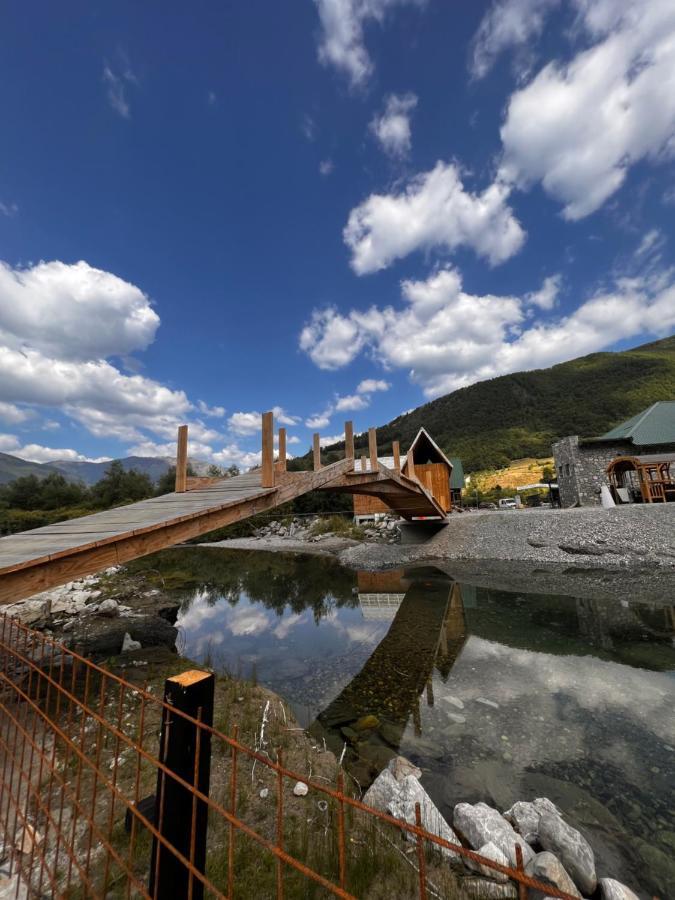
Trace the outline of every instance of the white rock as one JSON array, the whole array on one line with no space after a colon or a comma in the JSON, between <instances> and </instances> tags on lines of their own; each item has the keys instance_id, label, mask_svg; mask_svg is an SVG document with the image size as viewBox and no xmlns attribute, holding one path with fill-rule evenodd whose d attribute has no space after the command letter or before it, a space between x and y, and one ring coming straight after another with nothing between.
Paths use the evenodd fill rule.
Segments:
<instances>
[{"instance_id":1,"label":"white rock","mask_svg":"<svg viewBox=\"0 0 675 900\"><path fill-rule=\"evenodd\" d=\"M262 799L266 799L269 795L269 789L267 788L262 788L258 796Z\"/></svg>"},{"instance_id":2,"label":"white rock","mask_svg":"<svg viewBox=\"0 0 675 900\"><path fill-rule=\"evenodd\" d=\"M505 884L499 883L477 876L462 879L462 895L468 898L468 900L514 900L518 897L517 887L513 884Z\"/></svg>"},{"instance_id":3,"label":"white rock","mask_svg":"<svg viewBox=\"0 0 675 900\"><path fill-rule=\"evenodd\" d=\"M508 882L508 876L492 868L477 862L467 857L464 857L464 864L469 870L490 878L495 881L502 883ZM492 842L489 842L476 851L482 856L504 866L509 866L509 861L504 853Z\"/></svg>"},{"instance_id":4,"label":"white rock","mask_svg":"<svg viewBox=\"0 0 675 900\"><path fill-rule=\"evenodd\" d=\"M119 616L119 607L116 601L112 598L108 598L99 605L97 611L98 615L111 618Z\"/></svg>"},{"instance_id":5,"label":"white rock","mask_svg":"<svg viewBox=\"0 0 675 900\"><path fill-rule=\"evenodd\" d=\"M489 706L493 708L499 708L499 704L496 702L486 698L482 697L476 698L476 702Z\"/></svg>"},{"instance_id":6,"label":"white rock","mask_svg":"<svg viewBox=\"0 0 675 900\"><path fill-rule=\"evenodd\" d=\"M465 717L457 713L447 713L448 718L450 718L454 723L461 724L465 723L466 719Z\"/></svg>"},{"instance_id":7,"label":"white rock","mask_svg":"<svg viewBox=\"0 0 675 900\"><path fill-rule=\"evenodd\" d=\"M539 839L538 829L542 814L548 813L562 817L562 815L556 806L546 798L536 798L533 802L519 801L503 813L504 816L524 838L529 844L538 843Z\"/></svg>"},{"instance_id":8,"label":"white rock","mask_svg":"<svg viewBox=\"0 0 675 900\"><path fill-rule=\"evenodd\" d=\"M539 823L539 840L543 848L552 852L559 858L579 889L586 895L590 895L595 891L597 884L597 877L595 867L594 853L590 845L580 832L562 820L559 816L547 813L542 816Z\"/></svg>"},{"instance_id":9,"label":"white rock","mask_svg":"<svg viewBox=\"0 0 675 900\"><path fill-rule=\"evenodd\" d=\"M422 775L422 771L406 758L402 756L397 756L389 761L387 768L398 782L409 775L412 775L419 779Z\"/></svg>"},{"instance_id":10,"label":"white rock","mask_svg":"<svg viewBox=\"0 0 675 900\"><path fill-rule=\"evenodd\" d=\"M449 696L447 695L441 698L443 701L452 705L459 709L464 709L465 705L462 700L454 696Z\"/></svg>"},{"instance_id":11,"label":"white rock","mask_svg":"<svg viewBox=\"0 0 675 900\"><path fill-rule=\"evenodd\" d=\"M601 878L599 881L601 900L639 900L638 896L630 889L616 880L611 878Z\"/></svg>"},{"instance_id":12,"label":"white rock","mask_svg":"<svg viewBox=\"0 0 675 900\"><path fill-rule=\"evenodd\" d=\"M131 635L127 632L125 632L121 649L121 652L124 653L128 652L142 649L141 643L131 638Z\"/></svg>"},{"instance_id":13,"label":"white rock","mask_svg":"<svg viewBox=\"0 0 675 900\"><path fill-rule=\"evenodd\" d=\"M545 884L549 884L573 896L581 898L581 896L568 872L554 854L546 851L538 854L526 865L526 874L531 876L541 881ZM538 891L530 890L529 895L532 900L545 900L546 895Z\"/></svg>"},{"instance_id":14,"label":"white rock","mask_svg":"<svg viewBox=\"0 0 675 900\"><path fill-rule=\"evenodd\" d=\"M521 847L524 866L535 856L532 849L514 830L511 824L496 810L484 803L480 802L475 804L461 803L455 806L453 816L453 825L466 838L472 849L476 850L488 843L493 842L506 856L511 866L516 866L516 856L515 847L517 843Z\"/></svg>"},{"instance_id":15,"label":"white rock","mask_svg":"<svg viewBox=\"0 0 675 900\"><path fill-rule=\"evenodd\" d=\"M298 780L293 789L293 794L299 797L308 795L308 785Z\"/></svg>"}]
</instances>

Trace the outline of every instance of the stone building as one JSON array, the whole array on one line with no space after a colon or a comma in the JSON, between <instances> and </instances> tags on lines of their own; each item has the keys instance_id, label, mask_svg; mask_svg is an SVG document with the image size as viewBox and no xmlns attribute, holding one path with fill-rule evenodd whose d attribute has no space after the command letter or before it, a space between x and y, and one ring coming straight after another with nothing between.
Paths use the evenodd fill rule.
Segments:
<instances>
[{"instance_id":1,"label":"stone building","mask_svg":"<svg viewBox=\"0 0 675 900\"><path fill-rule=\"evenodd\" d=\"M675 452L675 400L658 402L599 437L581 438L577 435L565 437L553 444L552 448L560 494L560 499L562 507L600 505L601 486L607 482L607 466L615 457Z\"/></svg>"}]
</instances>

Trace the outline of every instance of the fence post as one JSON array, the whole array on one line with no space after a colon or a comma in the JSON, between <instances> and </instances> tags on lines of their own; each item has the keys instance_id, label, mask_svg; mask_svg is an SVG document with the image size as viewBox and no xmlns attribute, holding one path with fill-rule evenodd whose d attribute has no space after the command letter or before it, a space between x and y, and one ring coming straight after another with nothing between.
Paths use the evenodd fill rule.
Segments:
<instances>
[{"instance_id":1,"label":"fence post","mask_svg":"<svg viewBox=\"0 0 675 900\"><path fill-rule=\"evenodd\" d=\"M187 470L188 448L188 425L182 425L178 427L177 444L176 470L175 479L175 492L185 492L187 489Z\"/></svg>"},{"instance_id":2,"label":"fence post","mask_svg":"<svg viewBox=\"0 0 675 900\"><path fill-rule=\"evenodd\" d=\"M273 446L274 428L273 412L266 412L262 414L262 464L261 485L264 489L274 487L275 480L274 467L274 450Z\"/></svg>"},{"instance_id":3,"label":"fence post","mask_svg":"<svg viewBox=\"0 0 675 900\"><path fill-rule=\"evenodd\" d=\"M192 670L169 678L165 681L163 714L158 759L170 770L208 796L210 779L211 736L209 730L213 723L215 676L211 673ZM192 864L198 872L205 873L208 805L198 798L195 803L193 792L176 781L162 770L158 769L154 820L161 835ZM163 844L155 836L152 847L149 887L150 896L158 898L171 897L203 900L204 884ZM202 729L180 716L172 714L172 708L199 719L206 727Z\"/></svg>"},{"instance_id":4,"label":"fence post","mask_svg":"<svg viewBox=\"0 0 675 900\"><path fill-rule=\"evenodd\" d=\"M354 442L353 425L352 421L347 421L345 424L345 458L353 460L355 455Z\"/></svg>"}]
</instances>

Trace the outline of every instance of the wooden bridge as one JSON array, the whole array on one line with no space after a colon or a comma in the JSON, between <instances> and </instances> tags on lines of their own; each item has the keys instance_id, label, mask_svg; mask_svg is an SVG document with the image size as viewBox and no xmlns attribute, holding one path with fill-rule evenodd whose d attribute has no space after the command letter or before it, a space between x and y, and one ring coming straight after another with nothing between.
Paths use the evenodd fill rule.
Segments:
<instances>
[{"instance_id":1,"label":"wooden bridge","mask_svg":"<svg viewBox=\"0 0 675 900\"><path fill-rule=\"evenodd\" d=\"M305 493L318 489L375 496L406 519L423 518L445 519L445 511L433 495L430 482L423 485L409 465L406 476L401 473L399 442L393 444L394 468L385 467L378 459L376 430L369 429L369 455L355 461L353 426L351 422L345 423L345 458L322 467L319 434L313 437L313 471L288 472L286 462L286 431L280 427L278 437L278 455L275 461L273 413L269 412L262 415L262 464L259 470L231 478L190 478L187 474L188 428L182 425L178 432L175 492L117 508L23 532L0 539L0 603L9 603L88 574L149 554L279 506Z\"/></svg>"}]
</instances>

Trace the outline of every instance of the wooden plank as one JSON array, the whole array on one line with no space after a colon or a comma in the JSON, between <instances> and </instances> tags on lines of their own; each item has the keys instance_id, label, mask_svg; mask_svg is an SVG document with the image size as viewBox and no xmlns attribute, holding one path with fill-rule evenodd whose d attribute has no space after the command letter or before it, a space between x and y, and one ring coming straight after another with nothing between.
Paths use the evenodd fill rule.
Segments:
<instances>
[{"instance_id":1,"label":"wooden plank","mask_svg":"<svg viewBox=\"0 0 675 900\"><path fill-rule=\"evenodd\" d=\"M361 472L365 473L367 470L367 458L364 454L361 457Z\"/></svg>"},{"instance_id":2,"label":"wooden plank","mask_svg":"<svg viewBox=\"0 0 675 900\"><path fill-rule=\"evenodd\" d=\"M319 471L321 468L321 459L320 436L317 432L313 436L313 468L315 472Z\"/></svg>"},{"instance_id":3,"label":"wooden plank","mask_svg":"<svg viewBox=\"0 0 675 900\"><path fill-rule=\"evenodd\" d=\"M370 462L372 472L377 472L378 468L378 458L377 442L376 429L371 427L368 431L368 438Z\"/></svg>"},{"instance_id":4,"label":"wooden plank","mask_svg":"<svg viewBox=\"0 0 675 900\"><path fill-rule=\"evenodd\" d=\"M175 487L177 493L181 493L187 491L187 470L188 448L188 425L182 425L178 427L177 444L176 471Z\"/></svg>"},{"instance_id":5,"label":"wooden plank","mask_svg":"<svg viewBox=\"0 0 675 900\"><path fill-rule=\"evenodd\" d=\"M277 466L279 471L285 472L287 468L286 432L286 428L282 427L279 430L279 443L278 462Z\"/></svg>"},{"instance_id":6,"label":"wooden plank","mask_svg":"<svg viewBox=\"0 0 675 900\"><path fill-rule=\"evenodd\" d=\"M392 448L394 460L394 467L395 471L400 473L400 445L399 441L394 441L392 444Z\"/></svg>"},{"instance_id":7,"label":"wooden plank","mask_svg":"<svg viewBox=\"0 0 675 900\"><path fill-rule=\"evenodd\" d=\"M345 424L345 458L353 460L355 455L354 441L353 422L348 420Z\"/></svg>"},{"instance_id":8,"label":"wooden plank","mask_svg":"<svg viewBox=\"0 0 675 900\"><path fill-rule=\"evenodd\" d=\"M273 436L274 429L273 412L265 412L262 416L262 457L261 486L268 488L273 487L275 482Z\"/></svg>"}]
</instances>

